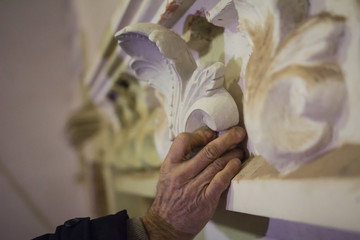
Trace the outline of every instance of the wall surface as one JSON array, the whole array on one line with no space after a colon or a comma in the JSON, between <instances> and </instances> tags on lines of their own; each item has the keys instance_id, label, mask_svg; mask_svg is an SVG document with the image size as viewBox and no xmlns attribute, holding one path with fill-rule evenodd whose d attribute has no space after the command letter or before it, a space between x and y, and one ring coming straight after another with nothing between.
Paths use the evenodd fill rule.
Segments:
<instances>
[{"instance_id":1,"label":"wall surface","mask_svg":"<svg viewBox=\"0 0 360 240\"><path fill-rule=\"evenodd\" d=\"M81 39L82 47L85 51L85 55L86 67L92 64L94 59L99 52L99 49L102 43L103 36L107 29L110 20L117 6L123 4L124 0L109 0L105 1L89 0L86 1L82 0L75 0L71 2L76 12L76 18L78 22L81 27L82 41Z\"/></svg>"},{"instance_id":2,"label":"wall surface","mask_svg":"<svg viewBox=\"0 0 360 240\"><path fill-rule=\"evenodd\" d=\"M87 193L82 185L76 182L76 178L79 168L76 154L68 145L65 138L64 125L70 112L70 106L73 101L79 80L79 72L82 64L78 57L80 49L74 49L74 43L77 32L75 19L70 1L57 0L53 1L39 0L34 1L2 0L0 4L0 193L0 239L29 239L45 233L54 231L56 226L73 217L91 215Z\"/></svg>"}]
</instances>

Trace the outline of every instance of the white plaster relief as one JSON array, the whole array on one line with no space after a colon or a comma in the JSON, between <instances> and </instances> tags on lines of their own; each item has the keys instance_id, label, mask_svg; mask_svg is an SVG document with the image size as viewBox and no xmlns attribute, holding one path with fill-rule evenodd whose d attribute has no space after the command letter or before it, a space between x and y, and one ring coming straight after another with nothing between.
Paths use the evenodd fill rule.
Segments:
<instances>
[{"instance_id":1,"label":"white plaster relief","mask_svg":"<svg viewBox=\"0 0 360 240\"><path fill-rule=\"evenodd\" d=\"M223 64L218 62L213 64L207 63L198 67L188 47L182 38L174 32L159 25L148 23L140 23L128 26L120 31L115 35L122 49L131 56L130 67L139 79L145 81L158 90L165 96L165 101L164 106L168 122L170 137L171 140L181 132L191 132L202 126L206 125L215 131L221 131L237 124L239 120L239 116L236 104L230 94L223 88L224 76L224 68Z\"/></svg>"},{"instance_id":2,"label":"white plaster relief","mask_svg":"<svg viewBox=\"0 0 360 240\"><path fill-rule=\"evenodd\" d=\"M347 106L347 95L344 77L340 65L337 63L341 41L345 30L345 18L333 15L325 12L311 17L307 17L308 8L307 1L286 1L286 5L281 1L260 1L224 0L208 13L209 21L222 27L231 27L234 20L238 22L238 34L247 34L252 51L249 61L246 63L244 91L244 116L246 128L255 154L259 154L280 171L284 173L294 170L303 163L333 147L337 137L339 119L345 117L342 110ZM237 18L232 17L237 11Z\"/></svg>"}]
</instances>

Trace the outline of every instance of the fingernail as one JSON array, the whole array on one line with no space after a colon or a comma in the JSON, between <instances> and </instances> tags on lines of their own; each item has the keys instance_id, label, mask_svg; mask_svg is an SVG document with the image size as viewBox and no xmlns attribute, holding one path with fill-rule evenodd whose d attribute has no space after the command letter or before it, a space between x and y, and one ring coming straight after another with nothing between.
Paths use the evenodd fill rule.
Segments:
<instances>
[{"instance_id":1,"label":"fingernail","mask_svg":"<svg viewBox=\"0 0 360 240\"><path fill-rule=\"evenodd\" d=\"M246 134L244 129L240 127L236 127L235 129L238 136L238 137L242 139L245 135Z\"/></svg>"}]
</instances>

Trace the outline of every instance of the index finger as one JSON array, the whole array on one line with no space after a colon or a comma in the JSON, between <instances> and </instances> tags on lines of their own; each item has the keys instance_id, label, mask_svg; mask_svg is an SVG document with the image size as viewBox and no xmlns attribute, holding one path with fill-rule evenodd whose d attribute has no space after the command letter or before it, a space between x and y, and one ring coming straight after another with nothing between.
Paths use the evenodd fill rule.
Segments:
<instances>
[{"instance_id":1,"label":"index finger","mask_svg":"<svg viewBox=\"0 0 360 240\"><path fill-rule=\"evenodd\" d=\"M232 147L241 142L245 138L246 134L245 130L240 127L234 127L221 136L208 144L193 158L186 163L185 169L187 169L189 177L193 177L199 174L202 170Z\"/></svg>"}]
</instances>

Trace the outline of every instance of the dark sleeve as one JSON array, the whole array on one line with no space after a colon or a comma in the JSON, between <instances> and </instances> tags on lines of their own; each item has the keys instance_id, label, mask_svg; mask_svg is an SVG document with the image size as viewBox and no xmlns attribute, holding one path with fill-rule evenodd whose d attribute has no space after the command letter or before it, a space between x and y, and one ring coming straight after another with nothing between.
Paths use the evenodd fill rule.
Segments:
<instances>
[{"instance_id":1,"label":"dark sleeve","mask_svg":"<svg viewBox=\"0 0 360 240\"><path fill-rule=\"evenodd\" d=\"M127 226L126 221L128 220L128 216L126 210L124 210L114 215L110 215L103 217L91 220L88 218L75 218L67 221L62 225L57 227L55 234L47 234L36 238L33 240L70 240L74 239L79 240L110 240L114 239L119 240L127 240Z\"/></svg>"}]
</instances>

